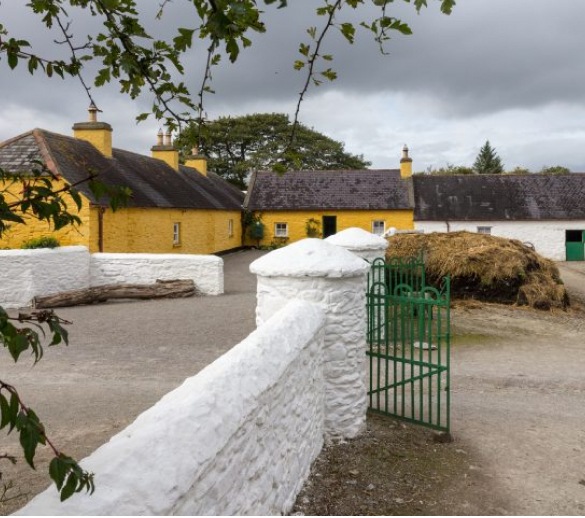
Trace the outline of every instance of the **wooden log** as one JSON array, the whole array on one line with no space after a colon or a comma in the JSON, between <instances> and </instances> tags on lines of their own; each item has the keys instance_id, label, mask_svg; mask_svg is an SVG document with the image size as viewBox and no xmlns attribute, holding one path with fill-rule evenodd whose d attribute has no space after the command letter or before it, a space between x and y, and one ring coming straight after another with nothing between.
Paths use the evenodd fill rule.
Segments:
<instances>
[{"instance_id":1,"label":"wooden log","mask_svg":"<svg viewBox=\"0 0 585 518\"><path fill-rule=\"evenodd\" d=\"M46 308L63 307L104 302L111 299L147 299L170 298L180 298L189 297L200 294L196 288L193 280L157 280L155 284L111 284L84 289L67 291L57 294L33 298L33 308Z\"/></svg>"}]
</instances>

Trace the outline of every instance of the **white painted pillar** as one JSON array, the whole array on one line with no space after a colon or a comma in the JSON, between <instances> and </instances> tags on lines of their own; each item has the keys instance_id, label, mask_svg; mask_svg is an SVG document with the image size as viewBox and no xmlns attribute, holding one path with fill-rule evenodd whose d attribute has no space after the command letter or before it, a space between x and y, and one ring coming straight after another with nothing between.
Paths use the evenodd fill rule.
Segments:
<instances>
[{"instance_id":1,"label":"white painted pillar","mask_svg":"<svg viewBox=\"0 0 585 518\"><path fill-rule=\"evenodd\" d=\"M388 241L384 238L357 227L352 227L339 232L326 238L325 241L334 245L343 247L348 250L371 263L378 258L385 258L386 250L388 246Z\"/></svg>"},{"instance_id":2,"label":"white painted pillar","mask_svg":"<svg viewBox=\"0 0 585 518\"><path fill-rule=\"evenodd\" d=\"M324 353L325 400L325 436L329 438L350 438L356 436L365 429L367 404L366 369L366 304L365 295L368 264L348 251L319 239L305 239L274 251L253 262L249 269L258 276L256 321L258 326L267 320L290 300L295 298L314 302L322 306L326 314Z\"/></svg>"}]
</instances>

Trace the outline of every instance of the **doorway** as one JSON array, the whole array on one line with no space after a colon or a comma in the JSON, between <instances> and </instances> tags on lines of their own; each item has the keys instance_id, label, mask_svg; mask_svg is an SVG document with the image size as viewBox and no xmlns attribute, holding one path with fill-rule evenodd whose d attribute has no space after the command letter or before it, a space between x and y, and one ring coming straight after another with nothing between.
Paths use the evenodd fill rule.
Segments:
<instances>
[{"instance_id":1,"label":"doorway","mask_svg":"<svg viewBox=\"0 0 585 518\"><path fill-rule=\"evenodd\" d=\"M326 238L337 233L337 227L336 216L323 216L322 219L323 238Z\"/></svg>"},{"instance_id":2,"label":"doorway","mask_svg":"<svg viewBox=\"0 0 585 518\"><path fill-rule=\"evenodd\" d=\"M566 261L585 261L585 230L566 230Z\"/></svg>"}]
</instances>

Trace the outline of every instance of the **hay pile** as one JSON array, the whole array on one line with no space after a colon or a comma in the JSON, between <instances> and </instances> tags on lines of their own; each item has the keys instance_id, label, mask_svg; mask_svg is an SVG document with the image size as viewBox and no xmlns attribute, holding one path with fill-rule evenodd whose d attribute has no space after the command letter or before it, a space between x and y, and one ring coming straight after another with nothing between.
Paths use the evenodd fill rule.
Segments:
<instances>
[{"instance_id":1,"label":"hay pile","mask_svg":"<svg viewBox=\"0 0 585 518\"><path fill-rule=\"evenodd\" d=\"M566 308L570 302L557 268L553 261L544 258L517 240L511 240L488 235L464 232L453 233L399 234L389 238L388 258L397 257L412 257L424 253L428 283L434 284L447 275L451 276L451 298L470 298L484 301L511 304L526 305L539 309Z\"/></svg>"}]
</instances>

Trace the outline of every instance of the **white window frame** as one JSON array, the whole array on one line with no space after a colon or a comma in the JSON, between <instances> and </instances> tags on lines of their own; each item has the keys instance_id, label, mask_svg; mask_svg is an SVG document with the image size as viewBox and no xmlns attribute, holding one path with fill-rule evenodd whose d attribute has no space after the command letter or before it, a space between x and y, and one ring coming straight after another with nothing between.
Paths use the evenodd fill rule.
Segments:
<instances>
[{"instance_id":1,"label":"white window frame","mask_svg":"<svg viewBox=\"0 0 585 518\"><path fill-rule=\"evenodd\" d=\"M274 227L274 236L278 238L284 238L288 237L288 223L284 222L275 222Z\"/></svg>"},{"instance_id":2,"label":"white window frame","mask_svg":"<svg viewBox=\"0 0 585 518\"><path fill-rule=\"evenodd\" d=\"M385 221L386 220L373 220L372 223L372 232L373 234L383 236L386 230ZM382 232L376 232L376 229L377 223L379 227L380 222L382 225Z\"/></svg>"},{"instance_id":3,"label":"white window frame","mask_svg":"<svg viewBox=\"0 0 585 518\"><path fill-rule=\"evenodd\" d=\"M174 223L173 224L173 246L180 246L181 244L181 224L180 222L176 222Z\"/></svg>"},{"instance_id":4,"label":"white window frame","mask_svg":"<svg viewBox=\"0 0 585 518\"><path fill-rule=\"evenodd\" d=\"M228 222L228 237L232 238L234 234L234 230L233 219L229 219Z\"/></svg>"},{"instance_id":5,"label":"white window frame","mask_svg":"<svg viewBox=\"0 0 585 518\"><path fill-rule=\"evenodd\" d=\"M478 234L482 234L491 235L492 231L492 227L490 226L477 226L477 232Z\"/></svg>"}]
</instances>

